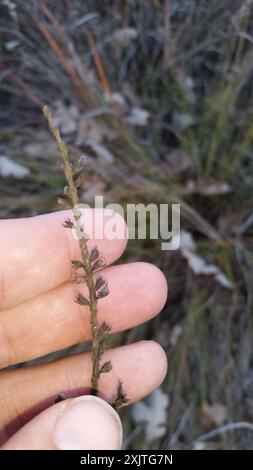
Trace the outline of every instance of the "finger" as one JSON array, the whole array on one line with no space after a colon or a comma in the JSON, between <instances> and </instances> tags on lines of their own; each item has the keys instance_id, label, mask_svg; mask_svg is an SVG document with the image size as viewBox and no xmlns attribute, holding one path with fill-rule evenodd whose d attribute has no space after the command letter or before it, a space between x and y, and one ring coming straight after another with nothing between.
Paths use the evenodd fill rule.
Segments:
<instances>
[{"instance_id":1,"label":"finger","mask_svg":"<svg viewBox=\"0 0 253 470\"><path fill-rule=\"evenodd\" d=\"M36 358L81 342L90 339L90 313L88 307L81 306L75 302L75 292L81 290L81 286L77 286L72 283L67 283L61 287L40 296L35 299L24 303L14 309L1 312L0 333L0 363L2 367ZM116 332L133 327L148 320L161 311L167 297L167 284L164 276L160 270L151 264L139 262L105 268L102 276L107 280L110 292L108 296L98 301L98 313L100 322L106 321L112 327L112 332ZM81 292L86 295L85 287Z\"/></svg>"},{"instance_id":2,"label":"finger","mask_svg":"<svg viewBox=\"0 0 253 470\"><path fill-rule=\"evenodd\" d=\"M51 407L45 410L29 422L9 439L3 446L1 450L120 450L122 442L122 425L118 413L104 400L94 396L89 395L66 400Z\"/></svg>"},{"instance_id":3,"label":"finger","mask_svg":"<svg viewBox=\"0 0 253 470\"><path fill-rule=\"evenodd\" d=\"M72 356L47 364L19 369L4 371L0 372L0 407L1 411L0 424L2 442L6 441L9 437L27 422L44 409L54 404L57 395L62 392L68 397L90 393L91 367L91 357L89 352L81 355ZM167 368L167 361L163 349L156 343L152 341L145 341L109 350L104 355L104 361L111 361L113 366L112 371L101 375L100 386L101 396L112 402L115 398L119 380L123 381L123 386L130 403L140 399L159 386L165 376Z\"/></svg>"},{"instance_id":4,"label":"finger","mask_svg":"<svg viewBox=\"0 0 253 470\"><path fill-rule=\"evenodd\" d=\"M32 218L13 220L5 220L0 222L0 288L1 310L15 306L24 301L46 292L59 286L71 278L71 259L80 259L78 242L73 235L72 230L63 228L62 225L66 219L72 217L71 211L63 211ZM127 231L125 223L120 215L111 211L99 209L84 209L82 213L86 233L91 234L91 239L88 243L90 248L97 246L101 255L105 258L107 266L119 258L126 246ZM107 232L102 230L112 220L119 232L120 239L109 239ZM94 239L94 226L100 239Z\"/></svg>"}]
</instances>

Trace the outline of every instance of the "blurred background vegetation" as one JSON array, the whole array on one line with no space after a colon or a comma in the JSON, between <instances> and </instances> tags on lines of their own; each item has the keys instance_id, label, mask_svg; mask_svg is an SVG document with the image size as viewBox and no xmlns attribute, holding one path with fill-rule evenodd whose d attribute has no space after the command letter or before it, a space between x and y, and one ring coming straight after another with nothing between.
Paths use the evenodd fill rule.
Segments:
<instances>
[{"instance_id":1,"label":"blurred background vegetation","mask_svg":"<svg viewBox=\"0 0 253 470\"><path fill-rule=\"evenodd\" d=\"M63 173L57 168L58 154L41 112L42 104L49 104L74 159L85 154L88 177L81 190L81 200L93 202L95 194L103 194L106 202L181 203L182 242L179 251L161 252L160 241L148 240L130 241L125 260L146 260L154 263L165 272L169 287L169 298L162 314L151 322L112 339L113 344L153 338L160 342L168 354L169 373L161 389L146 400L123 413L127 448L176 449L253 449L253 328L252 315L253 255L252 251L253 219L253 94L252 81L253 59L253 2L249 0L104 0L0 0L0 218L28 216L57 210L56 200L64 185Z\"/></svg>"}]
</instances>

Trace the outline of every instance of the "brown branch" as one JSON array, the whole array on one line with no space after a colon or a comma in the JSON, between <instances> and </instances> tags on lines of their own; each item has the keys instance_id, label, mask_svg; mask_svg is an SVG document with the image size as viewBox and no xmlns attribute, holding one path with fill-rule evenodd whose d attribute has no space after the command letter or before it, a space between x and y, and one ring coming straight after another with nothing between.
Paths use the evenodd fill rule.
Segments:
<instances>
[{"instance_id":1,"label":"brown branch","mask_svg":"<svg viewBox=\"0 0 253 470\"><path fill-rule=\"evenodd\" d=\"M95 41L90 31L88 29L86 32L87 39L93 56L97 71L98 75L100 79L103 90L105 95L111 100L112 96L112 89L108 79L101 59L98 53Z\"/></svg>"},{"instance_id":2,"label":"brown branch","mask_svg":"<svg viewBox=\"0 0 253 470\"><path fill-rule=\"evenodd\" d=\"M46 39L56 57L62 66L73 82L79 94L86 105L91 108L93 107L93 103L91 98L89 94L83 84L78 74L74 68L69 64L68 60L65 56L63 50L45 26L41 23L35 19L34 20L37 26L40 31Z\"/></svg>"}]
</instances>

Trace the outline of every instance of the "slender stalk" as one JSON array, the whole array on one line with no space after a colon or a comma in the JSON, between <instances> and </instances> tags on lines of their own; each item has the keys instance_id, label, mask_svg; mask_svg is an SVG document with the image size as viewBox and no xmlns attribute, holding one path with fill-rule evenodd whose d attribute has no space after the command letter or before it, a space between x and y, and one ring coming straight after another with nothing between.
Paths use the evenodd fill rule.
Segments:
<instances>
[{"instance_id":1,"label":"slender stalk","mask_svg":"<svg viewBox=\"0 0 253 470\"><path fill-rule=\"evenodd\" d=\"M59 130L54 123L51 113L48 107L44 105L43 112L48 121L51 132L58 145L63 162L64 171L67 182L67 192L70 205L72 207L74 222L69 219L65 221L64 228L74 228L79 242L81 261L77 260L72 260L72 266L76 271L83 269L85 275L81 275L75 272L75 277L77 284L85 281L88 289L88 300L81 293L77 293L76 302L84 306L88 306L90 310L90 321L92 345L92 364L91 393L97 396L100 374L110 372L112 368L111 361L105 362L101 367L101 362L105 349L105 344L110 331L110 326L105 322L99 325L98 316L98 300L108 295L109 291L106 281L101 275L94 279L94 272L103 266L104 262L100 257L98 249L94 248L90 253L88 249L86 236L81 221L81 214L77 207L79 202L78 195L78 180L76 177L80 170L76 171L76 167L71 164L67 148L63 141ZM129 401L123 389L123 383L119 381L115 400L113 401L112 406L117 410Z\"/></svg>"},{"instance_id":2,"label":"slender stalk","mask_svg":"<svg viewBox=\"0 0 253 470\"><path fill-rule=\"evenodd\" d=\"M92 377L91 384L93 393L96 394L98 389L98 384L100 372L100 363L101 359L100 350L101 335L99 334L98 323L97 293L95 287L95 283L93 275L93 268L90 255L88 250L87 241L80 220L80 212L76 211L73 211L73 216L75 221L74 226L78 237L81 256L84 267L85 274L89 295L90 318L92 341ZM48 107L44 105L43 112L48 121L51 132L56 141L57 142L64 166L64 172L68 185L71 204L73 209L77 206L79 201L77 188L74 179L74 172L73 167L69 159L68 149L63 141L59 130L55 125L50 111Z\"/></svg>"}]
</instances>

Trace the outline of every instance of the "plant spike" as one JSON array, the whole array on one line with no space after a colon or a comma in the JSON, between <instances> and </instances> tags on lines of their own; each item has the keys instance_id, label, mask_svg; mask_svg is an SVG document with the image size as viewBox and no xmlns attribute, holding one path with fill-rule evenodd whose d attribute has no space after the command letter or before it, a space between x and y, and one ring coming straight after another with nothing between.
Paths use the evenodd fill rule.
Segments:
<instances>
[{"instance_id":1,"label":"plant spike","mask_svg":"<svg viewBox=\"0 0 253 470\"><path fill-rule=\"evenodd\" d=\"M82 236L83 232L83 228L80 221L80 213L73 211L74 225L69 219L65 222L64 227L70 228L74 227L78 236L81 255L82 260L78 266L76 262L72 263L76 267L83 267L85 274L85 279L88 289L89 295L89 299L85 299L81 294L78 294L76 301L82 305L89 305L91 315L90 320L91 324L92 346L92 372L91 385L93 394L97 394L100 371L101 356L97 353L101 348L101 342L104 341L104 337L99 335L98 314L97 302L98 302L97 292L95 286L95 281L93 277L93 269L92 262L95 254L99 257L98 249L97 251L92 250L92 256L89 254L86 237ZM77 206L79 201L77 187L74 177L74 170L69 158L68 150L61 137L60 131L56 126L53 120L52 115L48 107L44 105L43 112L48 121L51 132L57 143L63 161L64 171L68 186L65 190L70 201L73 210Z\"/></svg>"},{"instance_id":2,"label":"plant spike","mask_svg":"<svg viewBox=\"0 0 253 470\"><path fill-rule=\"evenodd\" d=\"M51 112L47 106L43 106L43 112L47 120L52 134L58 146L62 158L64 171L67 183L64 192L71 209L72 207L74 221L67 219L62 226L69 229L74 229L78 238L81 257L81 261L75 260L71 260L72 268L76 271L82 269L84 273L82 274L75 272L75 279L78 285L85 280L88 290L88 298L84 297L81 293L77 293L76 298L76 302L83 306L88 306L90 310L90 319L92 342L92 364L91 393L97 395L100 374L110 372L112 368L111 362L107 361L101 367L101 362L105 349L105 344L110 332L110 327L105 321L99 326L98 319L98 300L108 295L109 291L106 281L100 276L94 279L94 272L105 265L105 260L101 258L98 250L95 246L89 254L87 243L88 239L84 232L84 229L80 221L81 215L79 211L74 210L78 204L78 190L80 175L76 179L76 172L75 168L70 161L67 147L63 141L59 130L54 123ZM128 401L122 387L122 382L119 382L117 390L117 397L112 405L117 409ZM61 198L61 204L64 208L65 200Z\"/></svg>"}]
</instances>

